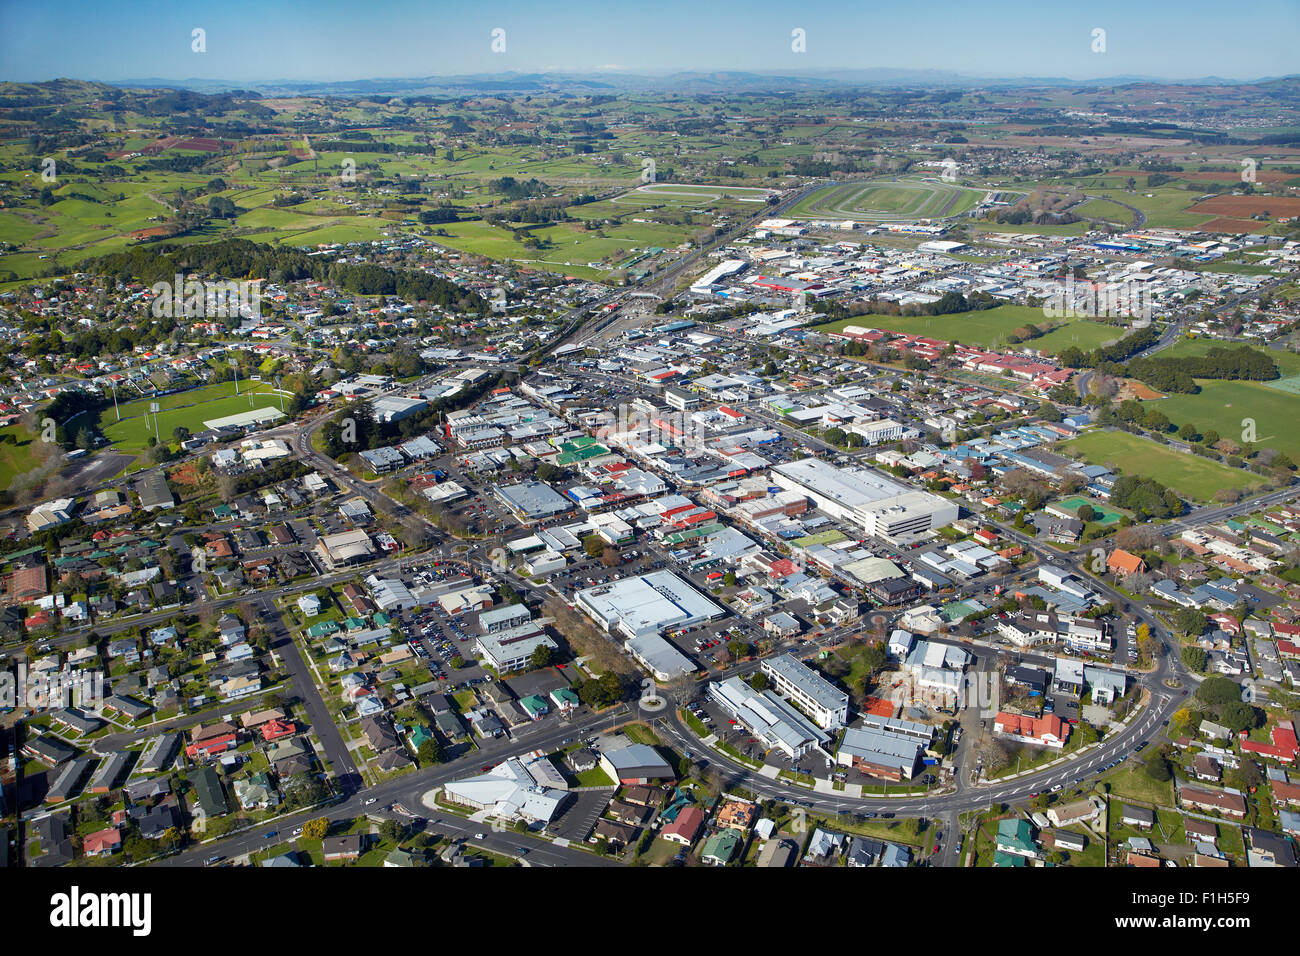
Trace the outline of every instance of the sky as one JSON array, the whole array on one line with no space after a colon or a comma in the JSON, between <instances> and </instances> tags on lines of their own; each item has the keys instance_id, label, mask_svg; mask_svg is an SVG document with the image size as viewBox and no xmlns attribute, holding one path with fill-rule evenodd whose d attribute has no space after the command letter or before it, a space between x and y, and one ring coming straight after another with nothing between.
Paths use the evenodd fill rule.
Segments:
<instances>
[{"instance_id":1,"label":"sky","mask_svg":"<svg viewBox=\"0 0 1300 956\"><path fill-rule=\"evenodd\" d=\"M63 77L110 82L151 77L251 83L279 80L320 81L520 72L593 72L660 73L687 70L738 70L777 75L838 69L932 69L984 77L1048 76L1081 79L1121 76L1250 79L1300 73L1300 0L1254 0L1237 6L1217 0L1091 0L1086 4L1057 0L893 0L818 0L806 4L751 0L723 4L683 0L273 0L0 0L0 80L40 81ZM203 52L195 50L194 30L203 30ZM802 52L796 52L795 31L802 31Z\"/></svg>"}]
</instances>

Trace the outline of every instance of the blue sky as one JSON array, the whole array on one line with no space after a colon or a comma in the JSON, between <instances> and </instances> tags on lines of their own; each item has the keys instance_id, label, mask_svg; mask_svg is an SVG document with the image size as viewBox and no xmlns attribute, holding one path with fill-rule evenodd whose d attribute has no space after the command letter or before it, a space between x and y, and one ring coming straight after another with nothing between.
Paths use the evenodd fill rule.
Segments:
<instances>
[{"instance_id":1,"label":"blue sky","mask_svg":"<svg viewBox=\"0 0 1300 956\"><path fill-rule=\"evenodd\" d=\"M537 71L589 72L607 70L638 73L686 70L743 70L772 73L849 68L935 69L984 76L1062 76L1080 79L1125 75L1186 78L1214 75L1241 80L1300 72L1300 0L1254 0L1238 5L1198 0L1128 0L1121 2L918 0L820 0L805 4L752 0L723 4L666 0L505 0L283 0L208 0L0 0L0 79L34 81L63 77L110 81L144 77L252 82L278 79L322 80ZM206 30L206 53L191 50L193 29ZM806 53L791 51L794 29L806 31ZM1105 29L1105 53L1092 52L1095 28ZM491 33L505 30L505 52L493 53Z\"/></svg>"}]
</instances>

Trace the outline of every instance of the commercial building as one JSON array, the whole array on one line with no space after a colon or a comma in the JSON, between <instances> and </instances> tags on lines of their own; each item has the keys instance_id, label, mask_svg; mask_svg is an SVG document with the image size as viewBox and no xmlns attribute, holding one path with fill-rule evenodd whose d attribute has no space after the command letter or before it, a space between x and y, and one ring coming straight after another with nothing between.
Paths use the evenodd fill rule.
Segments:
<instances>
[{"instance_id":1,"label":"commercial building","mask_svg":"<svg viewBox=\"0 0 1300 956\"><path fill-rule=\"evenodd\" d=\"M950 524L959 517L959 505L937 495L914 490L900 483L860 468L837 468L819 459L809 458L775 466L770 474L776 486L806 495L830 516L862 528L867 534L893 542L910 540Z\"/></svg>"},{"instance_id":2,"label":"commercial building","mask_svg":"<svg viewBox=\"0 0 1300 956\"><path fill-rule=\"evenodd\" d=\"M687 627L723 616L725 611L671 571L663 570L637 577L627 578L579 591L576 596L577 605L607 631L617 630L630 639L652 634L657 635L669 628Z\"/></svg>"},{"instance_id":3,"label":"commercial building","mask_svg":"<svg viewBox=\"0 0 1300 956\"><path fill-rule=\"evenodd\" d=\"M812 749L823 747L832 738L772 691L759 692L737 677L733 677L709 684L709 696L759 739L770 749L777 749L795 761Z\"/></svg>"},{"instance_id":4,"label":"commercial building","mask_svg":"<svg viewBox=\"0 0 1300 956\"><path fill-rule=\"evenodd\" d=\"M823 678L812 669L788 654L765 660L761 666L762 672L767 675L777 693L791 701L815 721L822 730L834 730L844 725L848 719L848 695Z\"/></svg>"},{"instance_id":5,"label":"commercial building","mask_svg":"<svg viewBox=\"0 0 1300 956\"><path fill-rule=\"evenodd\" d=\"M571 502L544 483L537 481L528 481L510 485L496 485L492 492L511 512L523 521L537 521L570 511L572 506Z\"/></svg>"},{"instance_id":6,"label":"commercial building","mask_svg":"<svg viewBox=\"0 0 1300 956\"><path fill-rule=\"evenodd\" d=\"M449 800L474 809L487 811L492 815L506 820L519 819L529 824L548 823L557 816L570 797L569 793L546 785L554 778L541 763L547 759L543 756L528 760L533 754L509 759L483 774L447 783L442 790ZM539 764L534 771L533 764Z\"/></svg>"},{"instance_id":7,"label":"commercial building","mask_svg":"<svg viewBox=\"0 0 1300 956\"><path fill-rule=\"evenodd\" d=\"M854 768L869 775L893 781L899 781L912 778L921 766L923 746L929 742L928 727L924 737L887 726L848 728L835 757L839 765Z\"/></svg>"},{"instance_id":8,"label":"commercial building","mask_svg":"<svg viewBox=\"0 0 1300 956\"><path fill-rule=\"evenodd\" d=\"M517 670L527 666L531 657L538 647L557 648L556 643L544 633L543 629L538 623L526 622L519 625L495 631L480 637L476 640L475 647L484 660L500 673Z\"/></svg>"},{"instance_id":9,"label":"commercial building","mask_svg":"<svg viewBox=\"0 0 1300 956\"><path fill-rule=\"evenodd\" d=\"M368 560L376 554L376 549L365 529L355 529L350 531L327 535L320 538L314 550L315 554L330 570Z\"/></svg>"}]
</instances>

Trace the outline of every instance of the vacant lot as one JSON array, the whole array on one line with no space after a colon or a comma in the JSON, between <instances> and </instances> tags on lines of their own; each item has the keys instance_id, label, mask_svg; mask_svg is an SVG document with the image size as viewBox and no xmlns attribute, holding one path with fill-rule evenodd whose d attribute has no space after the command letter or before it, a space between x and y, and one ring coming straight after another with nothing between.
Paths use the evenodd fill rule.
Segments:
<instances>
[{"instance_id":1,"label":"vacant lot","mask_svg":"<svg viewBox=\"0 0 1300 956\"><path fill-rule=\"evenodd\" d=\"M1252 489L1265 483L1259 477L1189 453L1182 453L1127 432L1098 430L1061 444L1057 449L1063 453L1082 458L1090 464L1114 463L1122 473L1150 477L1173 489L1183 497L1201 501L1210 501L1217 490L1229 487Z\"/></svg>"}]
</instances>

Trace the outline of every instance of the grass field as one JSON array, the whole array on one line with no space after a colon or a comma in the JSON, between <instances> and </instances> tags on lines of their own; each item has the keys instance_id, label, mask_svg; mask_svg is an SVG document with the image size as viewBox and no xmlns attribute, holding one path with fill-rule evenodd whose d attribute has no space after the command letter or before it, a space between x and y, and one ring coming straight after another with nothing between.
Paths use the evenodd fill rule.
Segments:
<instances>
[{"instance_id":1,"label":"grass field","mask_svg":"<svg viewBox=\"0 0 1300 956\"><path fill-rule=\"evenodd\" d=\"M1077 320L1061 326L1025 345L1047 355L1056 355L1068 348L1075 347L1087 352L1117 340L1128 332L1126 328L1088 320Z\"/></svg>"},{"instance_id":2,"label":"grass field","mask_svg":"<svg viewBox=\"0 0 1300 956\"><path fill-rule=\"evenodd\" d=\"M987 310L940 316L903 317L884 315L865 315L817 326L814 330L824 334L840 330L850 325L918 335L980 347L993 347L1005 344L1009 333L1028 324L1040 326L1049 321L1044 317L1042 308L1012 305L1003 305ZM1043 338L1029 343L1029 347L1039 348Z\"/></svg>"},{"instance_id":3,"label":"grass field","mask_svg":"<svg viewBox=\"0 0 1300 956\"><path fill-rule=\"evenodd\" d=\"M1189 423L1201 431L1213 429L1225 437L1241 443L1250 421L1254 422L1255 446L1277 449L1294 458L1300 454L1300 431L1294 427L1300 410L1300 397L1285 390L1259 382L1198 380L1201 390L1197 395L1175 395L1149 403L1169 417L1178 426Z\"/></svg>"},{"instance_id":4,"label":"grass field","mask_svg":"<svg viewBox=\"0 0 1300 956\"><path fill-rule=\"evenodd\" d=\"M1063 453L1082 458L1089 464L1115 464L1120 472L1152 478L1175 490L1180 496L1200 501L1210 501L1219 489L1233 487L1245 490L1253 489L1265 483L1262 478L1189 453L1182 453L1126 432L1096 430L1059 445L1058 450Z\"/></svg>"},{"instance_id":5,"label":"grass field","mask_svg":"<svg viewBox=\"0 0 1300 956\"><path fill-rule=\"evenodd\" d=\"M1133 220L1133 215L1130 210L1112 201L1105 199L1090 199L1071 210L1077 215L1089 219L1096 219L1121 225L1129 225Z\"/></svg>"},{"instance_id":6,"label":"grass field","mask_svg":"<svg viewBox=\"0 0 1300 956\"><path fill-rule=\"evenodd\" d=\"M941 218L955 216L975 206L983 194L979 191L937 181L894 180L870 183L853 183L828 186L803 199L793 207L790 214L795 217L850 219L866 221L887 221L918 218Z\"/></svg>"},{"instance_id":7,"label":"grass field","mask_svg":"<svg viewBox=\"0 0 1300 956\"><path fill-rule=\"evenodd\" d=\"M14 425L0 429L0 435L13 435L17 444L0 443L0 489L8 489L16 476L29 472L41 463L33 447L34 437L27 429L20 425Z\"/></svg>"},{"instance_id":8,"label":"grass field","mask_svg":"<svg viewBox=\"0 0 1300 956\"><path fill-rule=\"evenodd\" d=\"M155 399L142 399L120 404L121 421L110 405L102 414L100 424L104 435L123 452L140 452L146 448L148 438L154 434L154 416L148 413L151 401L160 404L157 431L163 441L171 441L174 429L184 426L192 432L203 431L203 421L256 409L280 406L279 397L267 383L241 382L236 396L234 382L225 382L181 392Z\"/></svg>"}]
</instances>

